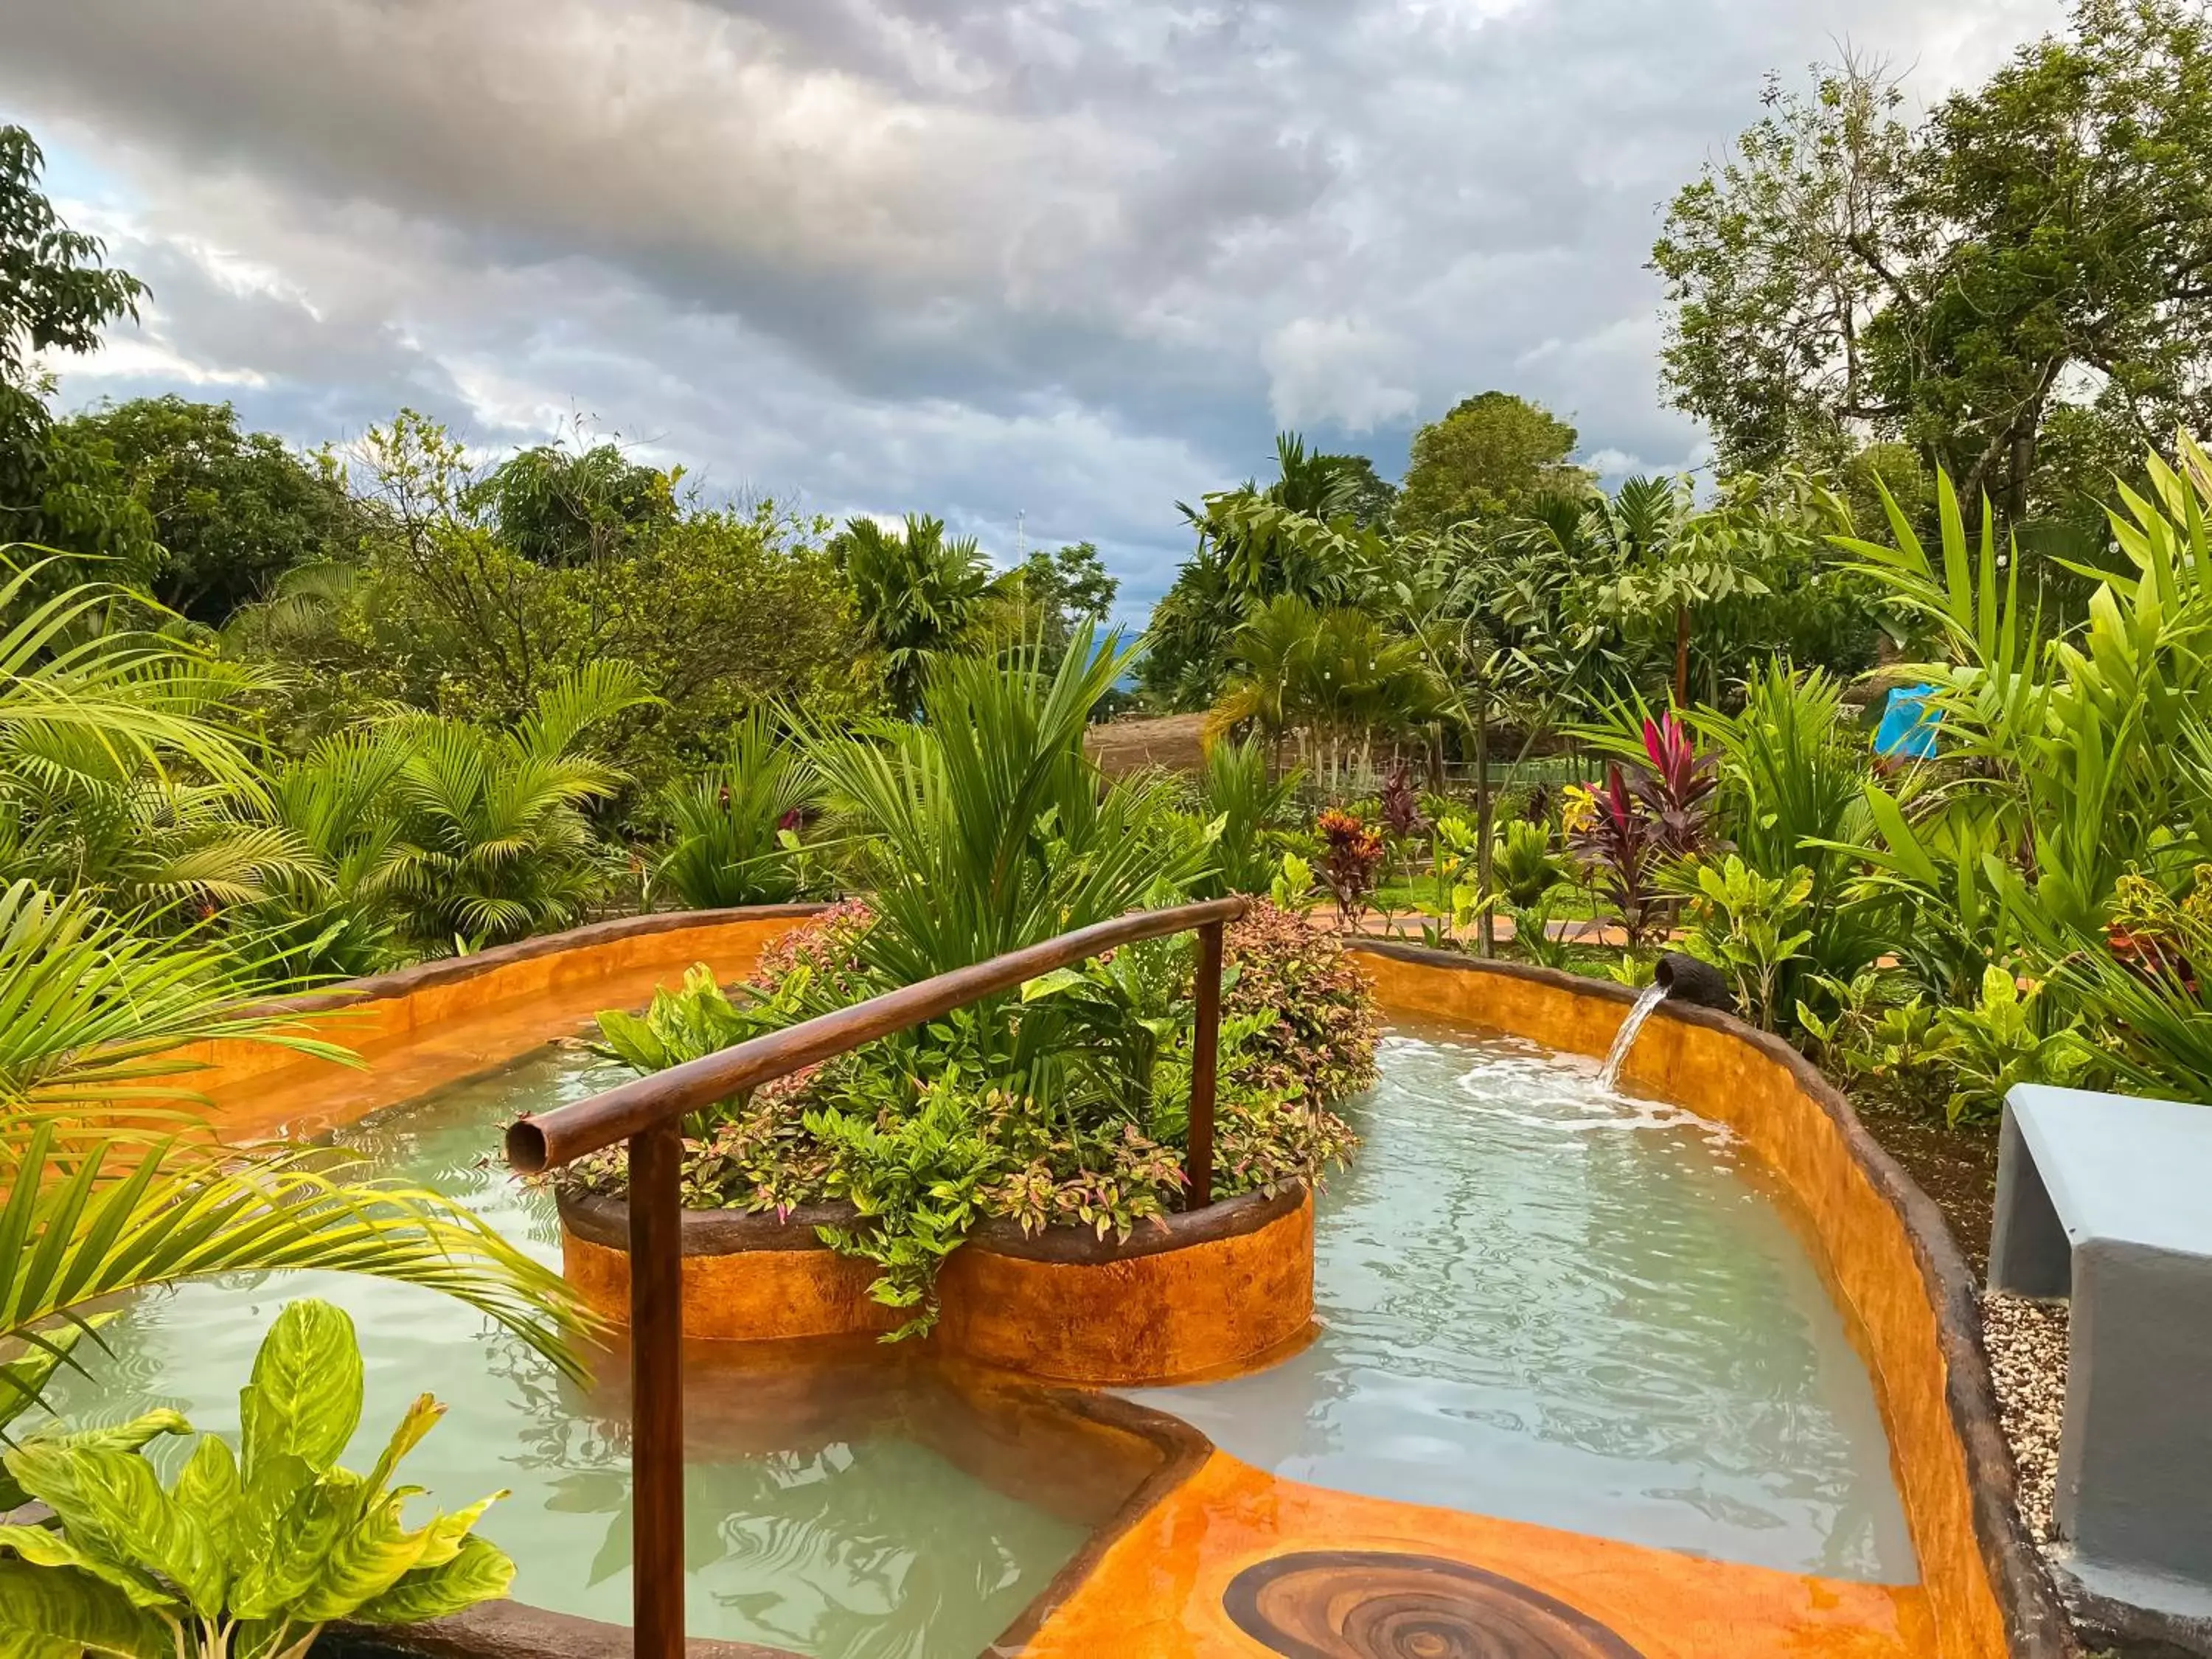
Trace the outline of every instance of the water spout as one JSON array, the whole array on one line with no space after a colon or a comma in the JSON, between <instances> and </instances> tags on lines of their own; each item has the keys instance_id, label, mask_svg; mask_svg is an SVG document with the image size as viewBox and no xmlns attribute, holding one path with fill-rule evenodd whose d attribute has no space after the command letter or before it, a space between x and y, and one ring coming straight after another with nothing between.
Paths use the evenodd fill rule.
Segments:
<instances>
[{"instance_id":1,"label":"water spout","mask_svg":"<svg viewBox=\"0 0 2212 1659\"><path fill-rule=\"evenodd\" d=\"M1666 985L1656 981L1644 988L1619 1029L1599 1077L1599 1086L1608 1091L1617 1090L1621 1068L1641 1029L1656 1008L1669 994Z\"/></svg>"}]
</instances>

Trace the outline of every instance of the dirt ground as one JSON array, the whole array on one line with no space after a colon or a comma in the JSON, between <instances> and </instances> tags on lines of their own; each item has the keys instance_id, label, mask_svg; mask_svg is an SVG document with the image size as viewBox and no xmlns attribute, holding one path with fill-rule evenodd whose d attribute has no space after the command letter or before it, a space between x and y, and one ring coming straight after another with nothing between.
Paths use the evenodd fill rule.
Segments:
<instances>
[{"instance_id":1,"label":"dirt ground","mask_svg":"<svg viewBox=\"0 0 2212 1659\"><path fill-rule=\"evenodd\" d=\"M1155 767L1183 773L1195 773L1201 763L1204 729L1207 716L1200 713L1159 717L1121 719L1094 725L1086 730L1085 749L1109 775L1118 776Z\"/></svg>"}]
</instances>

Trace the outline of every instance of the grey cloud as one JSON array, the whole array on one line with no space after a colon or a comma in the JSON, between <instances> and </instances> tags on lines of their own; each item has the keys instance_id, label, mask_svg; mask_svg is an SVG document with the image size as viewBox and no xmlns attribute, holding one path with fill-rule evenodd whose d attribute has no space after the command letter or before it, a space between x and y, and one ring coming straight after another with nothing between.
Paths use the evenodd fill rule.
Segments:
<instances>
[{"instance_id":1,"label":"grey cloud","mask_svg":"<svg viewBox=\"0 0 2212 1659\"><path fill-rule=\"evenodd\" d=\"M1653 208L1753 114L1759 73L1824 54L1844 31L1941 76L1970 71L2057 14L2056 0L1966 0L1935 18L1912 0L0 0L0 99L62 130L134 185L144 204L139 241L173 349L264 375L264 404L299 421L408 396L504 433L580 406L719 477L803 494L830 508L941 506L1004 541L1024 508L1033 535L1153 550L1129 574L1152 592L1185 546L1170 504L1259 468L1275 410L1369 446L1395 471L1410 424L1483 385L1528 390L1576 418L1587 446L1673 465L1693 454L1699 434L1656 400ZM267 265L297 287L297 301L224 287L199 243Z\"/></svg>"}]
</instances>

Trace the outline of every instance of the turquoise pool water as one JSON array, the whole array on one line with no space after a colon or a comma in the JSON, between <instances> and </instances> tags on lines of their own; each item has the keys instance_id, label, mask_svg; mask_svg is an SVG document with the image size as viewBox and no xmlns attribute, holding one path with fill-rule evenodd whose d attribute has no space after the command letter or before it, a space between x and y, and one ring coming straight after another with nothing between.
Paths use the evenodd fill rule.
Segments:
<instances>
[{"instance_id":1,"label":"turquoise pool water","mask_svg":"<svg viewBox=\"0 0 2212 1659\"><path fill-rule=\"evenodd\" d=\"M1723 1130L1673 1106L1616 1095L1598 1086L1595 1065L1509 1040L1478 1041L1443 1026L1400 1023L1385 1039L1380 1085L1346 1109L1365 1141L1355 1167L1334 1179L1317 1205L1317 1339L1303 1352L1266 1371L1222 1383L1133 1392L1131 1397L1184 1417L1237 1456L1289 1478L1381 1498L1449 1507L1790 1571L1886 1583L1914 1583L1917 1569L1871 1380L1770 1176Z\"/></svg>"}]
</instances>

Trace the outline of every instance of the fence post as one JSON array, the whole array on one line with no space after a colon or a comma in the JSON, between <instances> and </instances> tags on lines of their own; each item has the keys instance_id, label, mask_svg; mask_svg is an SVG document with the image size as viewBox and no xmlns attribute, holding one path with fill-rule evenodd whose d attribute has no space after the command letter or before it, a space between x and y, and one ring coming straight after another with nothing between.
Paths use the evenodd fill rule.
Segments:
<instances>
[{"instance_id":1,"label":"fence post","mask_svg":"<svg viewBox=\"0 0 2212 1659\"><path fill-rule=\"evenodd\" d=\"M672 1118L638 1133L628 1141L631 1308L634 1653L637 1659L681 1659L685 1649L684 1446L681 1322L682 1309L681 1120Z\"/></svg>"},{"instance_id":2,"label":"fence post","mask_svg":"<svg viewBox=\"0 0 2212 1659\"><path fill-rule=\"evenodd\" d=\"M1218 921L1203 924L1198 930L1199 955L1195 977L1196 1007L1188 1143L1186 1208L1195 1210L1211 1204L1224 924Z\"/></svg>"}]
</instances>

